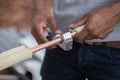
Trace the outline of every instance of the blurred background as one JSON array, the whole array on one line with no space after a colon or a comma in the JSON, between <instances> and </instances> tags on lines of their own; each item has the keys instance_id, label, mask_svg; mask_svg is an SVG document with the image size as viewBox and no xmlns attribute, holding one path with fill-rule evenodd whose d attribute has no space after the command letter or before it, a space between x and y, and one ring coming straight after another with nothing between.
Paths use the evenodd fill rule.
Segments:
<instances>
[{"instance_id":1,"label":"blurred background","mask_svg":"<svg viewBox=\"0 0 120 80\"><path fill-rule=\"evenodd\" d=\"M28 48L32 47L36 45L37 45L37 43L33 36L32 37L31 30L31 18L32 14L33 0L0 0L0 53L4 52L5 51L16 47L22 45L26 46ZM42 50L34 54L32 59L28 60L25 61L17 64L9 68L2 71L0 71L0 80L41 80L40 71L42 63L44 58L45 50ZM53 2L54 1L50 0L49 1L47 5L49 6L48 9L51 13L52 11L52 6Z\"/></svg>"}]
</instances>

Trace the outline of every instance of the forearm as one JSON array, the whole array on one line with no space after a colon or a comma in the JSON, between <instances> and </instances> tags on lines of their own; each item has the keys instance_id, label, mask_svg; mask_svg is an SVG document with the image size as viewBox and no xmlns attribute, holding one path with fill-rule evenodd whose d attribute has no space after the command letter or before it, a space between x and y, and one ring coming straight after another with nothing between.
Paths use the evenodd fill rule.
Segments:
<instances>
[{"instance_id":1,"label":"forearm","mask_svg":"<svg viewBox=\"0 0 120 80\"><path fill-rule=\"evenodd\" d=\"M53 1L55 0L48 0L47 2L47 6L46 6L48 11L51 13L53 9Z\"/></svg>"},{"instance_id":2,"label":"forearm","mask_svg":"<svg viewBox=\"0 0 120 80\"><path fill-rule=\"evenodd\" d=\"M116 19L117 17L120 23L120 1L117 3L112 5L111 7L113 11L113 15L114 13L116 15Z\"/></svg>"},{"instance_id":3,"label":"forearm","mask_svg":"<svg viewBox=\"0 0 120 80\"><path fill-rule=\"evenodd\" d=\"M46 10L47 1L49 0L33 0L33 10L34 12L38 12Z\"/></svg>"},{"instance_id":4,"label":"forearm","mask_svg":"<svg viewBox=\"0 0 120 80\"><path fill-rule=\"evenodd\" d=\"M35 11L44 10L45 10L46 6L46 4L48 0L34 0L34 7Z\"/></svg>"}]
</instances>

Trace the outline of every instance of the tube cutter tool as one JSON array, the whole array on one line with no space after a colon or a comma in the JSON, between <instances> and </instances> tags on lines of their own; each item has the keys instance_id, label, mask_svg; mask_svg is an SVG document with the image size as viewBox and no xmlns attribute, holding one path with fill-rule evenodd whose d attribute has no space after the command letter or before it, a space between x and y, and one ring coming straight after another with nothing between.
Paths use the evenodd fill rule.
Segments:
<instances>
[{"instance_id":1,"label":"tube cutter tool","mask_svg":"<svg viewBox=\"0 0 120 80\"><path fill-rule=\"evenodd\" d=\"M50 30L48 28L48 35L47 36L48 40L53 40L51 39L55 38L53 39L61 37L63 38L63 42L57 43L59 47L60 47L65 51L70 51L71 50L73 45L73 41L72 34L70 33L75 32L79 32L83 29L84 25L82 26L81 26L72 30L73 29L69 29L69 31L61 35L62 34L58 34L56 35L52 34Z\"/></svg>"}]
</instances>

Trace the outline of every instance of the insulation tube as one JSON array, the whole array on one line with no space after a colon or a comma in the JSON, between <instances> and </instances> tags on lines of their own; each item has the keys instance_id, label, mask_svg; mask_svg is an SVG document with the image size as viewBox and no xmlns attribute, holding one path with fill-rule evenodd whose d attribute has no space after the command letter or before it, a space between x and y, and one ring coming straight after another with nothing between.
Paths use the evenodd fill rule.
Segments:
<instances>
[{"instance_id":1,"label":"insulation tube","mask_svg":"<svg viewBox=\"0 0 120 80\"><path fill-rule=\"evenodd\" d=\"M23 61L28 59L32 58L32 53L28 48L27 50L24 46L20 46L20 47L15 48L2 53L0 53L0 71L14 65L15 64Z\"/></svg>"}]
</instances>

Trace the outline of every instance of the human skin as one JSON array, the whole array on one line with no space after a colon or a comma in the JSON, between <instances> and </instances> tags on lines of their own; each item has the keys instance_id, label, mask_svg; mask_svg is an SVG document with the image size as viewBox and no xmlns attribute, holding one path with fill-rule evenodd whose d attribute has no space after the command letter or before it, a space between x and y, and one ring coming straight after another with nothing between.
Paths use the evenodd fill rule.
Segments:
<instances>
[{"instance_id":1,"label":"human skin","mask_svg":"<svg viewBox=\"0 0 120 80\"><path fill-rule=\"evenodd\" d=\"M11 28L19 31L24 29L25 30L29 30L30 32L31 28L30 22L31 20L31 7L32 3L31 0L0 0L0 30L1 28L3 29L7 29L5 28L10 29L8 28L12 29Z\"/></svg>"},{"instance_id":2,"label":"human skin","mask_svg":"<svg viewBox=\"0 0 120 80\"><path fill-rule=\"evenodd\" d=\"M79 20L77 22L70 25L69 28L73 29L81 25L85 24L85 26L83 30L81 32L77 33L77 34L74 38L75 41L84 41L92 39L103 39L107 37L115 28L116 26L120 21L120 11L119 6L120 8L120 2L119 2L117 3L116 3L108 7L100 9L96 11L92 12L89 13L84 16ZM57 29L56 23L53 16L50 13L45 6L48 0L34 0L35 2L33 10L34 10L33 17L33 27L32 32L38 43L43 43L48 41L44 35L44 29L48 27L49 25L49 27L54 34L60 34L61 32L61 31Z\"/></svg>"},{"instance_id":3,"label":"human skin","mask_svg":"<svg viewBox=\"0 0 120 80\"><path fill-rule=\"evenodd\" d=\"M45 36L44 34L44 30L48 27L51 29L52 33L57 34L61 33L61 31L57 29L56 23L54 18L51 14L50 10L47 8L51 6L52 5L48 5L46 4L50 2L53 0L34 0L34 5L33 10L34 14L33 12L32 27L33 25L32 29L32 33L36 39L39 44L43 43L48 41Z\"/></svg>"},{"instance_id":4,"label":"human skin","mask_svg":"<svg viewBox=\"0 0 120 80\"><path fill-rule=\"evenodd\" d=\"M120 23L120 2L117 3L112 5L108 7L101 9L98 10L87 14L84 16L79 20L75 23L70 25L69 27L72 29L73 29L81 25L85 25L84 29L75 36L74 39L76 41L84 41L94 39L104 39L115 29L117 24Z\"/></svg>"}]
</instances>

